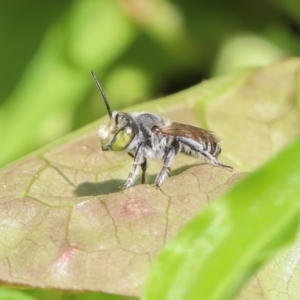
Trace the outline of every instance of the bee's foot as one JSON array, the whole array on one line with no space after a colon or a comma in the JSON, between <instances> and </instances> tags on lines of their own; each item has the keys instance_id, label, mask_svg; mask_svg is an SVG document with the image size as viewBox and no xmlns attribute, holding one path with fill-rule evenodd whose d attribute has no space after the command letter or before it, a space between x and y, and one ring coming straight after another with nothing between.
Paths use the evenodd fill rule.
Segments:
<instances>
[{"instance_id":1,"label":"bee's foot","mask_svg":"<svg viewBox=\"0 0 300 300\"><path fill-rule=\"evenodd\" d=\"M235 169L234 168L230 166L226 165L223 165L221 166L231 172Z\"/></svg>"},{"instance_id":2,"label":"bee's foot","mask_svg":"<svg viewBox=\"0 0 300 300\"><path fill-rule=\"evenodd\" d=\"M153 187L156 189L162 190L161 189L160 185L159 185L155 183Z\"/></svg>"},{"instance_id":3,"label":"bee's foot","mask_svg":"<svg viewBox=\"0 0 300 300\"><path fill-rule=\"evenodd\" d=\"M122 190L128 189L130 186L128 186L125 184L119 187L120 192Z\"/></svg>"}]
</instances>

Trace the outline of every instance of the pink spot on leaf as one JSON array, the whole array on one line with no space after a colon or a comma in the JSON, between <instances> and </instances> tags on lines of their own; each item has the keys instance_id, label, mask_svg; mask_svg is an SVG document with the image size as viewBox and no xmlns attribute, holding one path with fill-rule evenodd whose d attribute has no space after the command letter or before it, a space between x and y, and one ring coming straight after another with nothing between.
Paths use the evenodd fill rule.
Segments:
<instances>
[{"instance_id":1,"label":"pink spot on leaf","mask_svg":"<svg viewBox=\"0 0 300 300\"><path fill-rule=\"evenodd\" d=\"M148 205L147 204L144 199L142 199L132 198L125 202L124 206L123 204L122 215L126 218L128 218L136 216L145 215L149 214L150 210Z\"/></svg>"},{"instance_id":2,"label":"pink spot on leaf","mask_svg":"<svg viewBox=\"0 0 300 300\"><path fill-rule=\"evenodd\" d=\"M74 255L77 251L78 250L74 247L67 247L69 248L65 248L65 249L57 261L55 265L55 271L61 274L66 274L70 260Z\"/></svg>"}]
</instances>

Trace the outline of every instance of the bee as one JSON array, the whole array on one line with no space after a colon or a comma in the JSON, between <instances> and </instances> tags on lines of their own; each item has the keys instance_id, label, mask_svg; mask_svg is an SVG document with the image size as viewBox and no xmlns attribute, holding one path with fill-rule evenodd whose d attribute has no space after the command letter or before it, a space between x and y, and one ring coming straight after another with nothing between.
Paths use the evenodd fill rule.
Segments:
<instances>
[{"instance_id":1,"label":"bee","mask_svg":"<svg viewBox=\"0 0 300 300\"><path fill-rule=\"evenodd\" d=\"M131 187L135 183L141 168L142 174L141 179L141 183L145 184L145 176L147 165L147 159L162 159L163 165L153 184L158 188L170 174L171 163L176 155L181 152L197 158L205 158L214 165L232 170L232 167L220 163L217 158L221 151L220 140L210 131L200 128L164 119L154 114L143 112L137 112L132 114L116 111L111 111L107 98L95 74L90 72L102 97L107 110L109 119L105 124L100 127L98 132L102 149L104 152L109 150L127 153L133 158L133 163L128 177L125 183L119 189L126 189Z\"/></svg>"}]
</instances>

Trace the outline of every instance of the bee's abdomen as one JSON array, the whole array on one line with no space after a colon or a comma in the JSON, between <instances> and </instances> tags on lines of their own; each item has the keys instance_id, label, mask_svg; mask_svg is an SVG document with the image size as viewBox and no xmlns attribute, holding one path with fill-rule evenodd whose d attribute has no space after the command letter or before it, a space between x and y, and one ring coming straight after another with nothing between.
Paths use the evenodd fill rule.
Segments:
<instances>
[{"instance_id":1,"label":"bee's abdomen","mask_svg":"<svg viewBox=\"0 0 300 300\"><path fill-rule=\"evenodd\" d=\"M202 150L206 151L215 157L216 157L220 154L221 150L221 147L218 142L203 142L203 147L204 149Z\"/></svg>"},{"instance_id":2,"label":"bee's abdomen","mask_svg":"<svg viewBox=\"0 0 300 300\"><path fill-rule=\"evenodd\" d=\"M179 137L178 140L180 144L180 151L192 156L199 157L202 155L205 156L209 155L214 157L217 158L221 151L221 147L219 143L216 141L211 142L207 141L204 141L198 142L191 139Z\"/></svg>"}]
</instances>

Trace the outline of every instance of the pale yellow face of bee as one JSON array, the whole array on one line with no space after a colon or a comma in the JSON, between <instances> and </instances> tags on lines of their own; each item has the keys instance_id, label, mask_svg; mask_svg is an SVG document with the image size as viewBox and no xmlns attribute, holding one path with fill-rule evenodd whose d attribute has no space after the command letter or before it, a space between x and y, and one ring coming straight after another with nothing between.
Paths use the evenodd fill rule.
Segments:
<instances>
[{"instance_id":1,"label":"pale yellow face of bee","mask_svg":"<svg viewBox=\"0 0 300 300\"><path fill-rule=\"evenodd\" d=\"M107 123L100 127L98 132L100 140L101 146L103 150L122 151L126 149L132 141L136 133L132 125L129 125L130 121L128 117L132 118L128 114L114 111L112 114L112 118L109 119Z\"/></svg>"}]
</instances>

